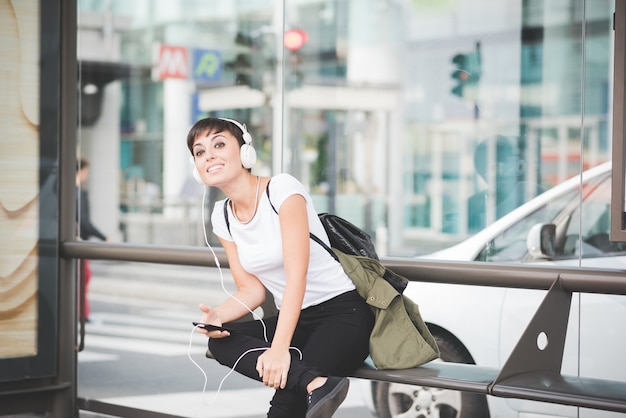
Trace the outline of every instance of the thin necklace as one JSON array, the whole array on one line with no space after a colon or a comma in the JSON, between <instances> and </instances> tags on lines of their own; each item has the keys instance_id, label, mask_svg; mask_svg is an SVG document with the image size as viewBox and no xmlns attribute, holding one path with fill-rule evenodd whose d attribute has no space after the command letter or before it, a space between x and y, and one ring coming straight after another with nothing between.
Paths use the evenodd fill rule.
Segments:
<instances>
[{"instance_id":1,"label":"thin necklace","mask_svg":"<svg viewBox=\"0 0 626 418\"><path fill-rule=\"evenodd\" d=\"M254 204L254 208L253 212L251 216L247 221L243 221L239 220L239 218L236 213L234 200L233 202L232 200L232 205L233 213L237 219L238 220L243 224L247 224L252 221L252 220L256 214L258 204L258 200L260 187L260 176L257 176L257 184L255 197Z\"/></svg>"}]
</instances>

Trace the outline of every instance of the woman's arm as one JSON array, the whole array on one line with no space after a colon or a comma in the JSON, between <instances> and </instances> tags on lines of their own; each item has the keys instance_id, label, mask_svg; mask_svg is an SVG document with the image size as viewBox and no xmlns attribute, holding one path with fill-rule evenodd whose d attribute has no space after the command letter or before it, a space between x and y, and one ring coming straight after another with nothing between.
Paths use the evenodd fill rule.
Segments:
<instances>
[{"instance_id":1,"label":"woman's arm","mask_svg":"<svg viewBox=\"0 0 626 418\"><path fill-rule=\"evenodd\" d=\"M309 230L305 198L300 195L292 195L284 201L280 208L279 213L282 235L283 258L286 281L285 291L282 300L279 319L276 332L272 346L279 348L289 348L300 314L306 288L306 278L309 262Z\"/></svg>"},{"instance_id":2,"label":"woman's arm","mask_svg":"<svg viewBox=\"0 0 626 418\"><path fill-rule=\"evenodd\" d=\"M283 259L286 281L276 332L271 344L271 348L260 356L257 362L257 370L265 385L275 388L285 388L287 376L291 360L289 350L302 307L306 285L306 277L309 261L309 230L305 198L300 195L292 195L283 202L279 211L283 252Z\"/></svg>"}]
</instances>

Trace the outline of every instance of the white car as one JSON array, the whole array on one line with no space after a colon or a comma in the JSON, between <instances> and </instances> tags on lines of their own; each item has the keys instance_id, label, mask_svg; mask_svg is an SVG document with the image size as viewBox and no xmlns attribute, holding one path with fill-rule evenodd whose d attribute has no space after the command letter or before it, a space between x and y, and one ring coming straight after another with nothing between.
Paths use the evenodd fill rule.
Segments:
<instances>
[{"instance_id":1,"label":"white car","mask_svg":"<svg viewBox=\"0 0 626 418\"><path fill-rule=\"evenodd\" d=\"M492 262L557 263L562 265L622 269L626 268L626 244L609 241L610 215L611 165L607 163L584 172L582 178L577 176L547 191L511 212L475 235L457 245L420 258L431 259ZM443 361L474 363L484 366L500 367L507 358L545 295L545 291L519 289L411 282L404 293L418 303L421 313L439 344ZM458 418L513 417L539 418L554 417L615 417L624 415L595 410L578 410L574 407L522 400L491 397L477 394L381 382L367 382L366 401L379 418L403 418L454 417ZM577 294L573 296L562 369L563 374L626 381L626 364L623 353L626 346L626 297L600 294ZM537 244L542 233L549 244L542 251Z\"/></svg>"}]
</instances>

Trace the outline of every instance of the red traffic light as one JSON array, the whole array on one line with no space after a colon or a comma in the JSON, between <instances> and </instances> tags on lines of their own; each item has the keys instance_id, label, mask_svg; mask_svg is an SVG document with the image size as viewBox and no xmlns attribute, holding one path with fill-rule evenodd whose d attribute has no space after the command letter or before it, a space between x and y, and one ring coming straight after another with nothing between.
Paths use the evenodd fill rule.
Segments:
<instances>
[{"instance_id":1,"label":"red traffic light","mask_svg":"<svg viewBox=\"0 0 626 418\"><path fill-rule=\"evenodd\" d=\"M297 29L293 29L285 32L284 37L284 46L288 49L294 51L300 49L308 39L308 35L304 31Z\"/></svg>"}]
</instances>

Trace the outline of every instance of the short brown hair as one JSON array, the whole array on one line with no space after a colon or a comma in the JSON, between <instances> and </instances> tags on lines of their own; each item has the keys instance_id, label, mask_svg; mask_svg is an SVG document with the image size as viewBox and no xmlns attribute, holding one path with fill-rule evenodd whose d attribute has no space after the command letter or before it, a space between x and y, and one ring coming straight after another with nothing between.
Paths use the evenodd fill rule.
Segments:
<instances>
[{"instance_id":1,"label":"short brown hair","mask_svg":"<svg viewBox=\"0 0 626 418\"><path fill-rule=\"evenodd\" d=\"M232 134L237 140L240 147L244 144L243 133L239 127L228 121L218 118L212 118L208 117L200 120L195 123L189 131L187 137L187 145L190 152L193 155L192 147L197 137L201 135L206 135L214 133L218 133L226 131Z\"/></svg>"}]
</instances>

